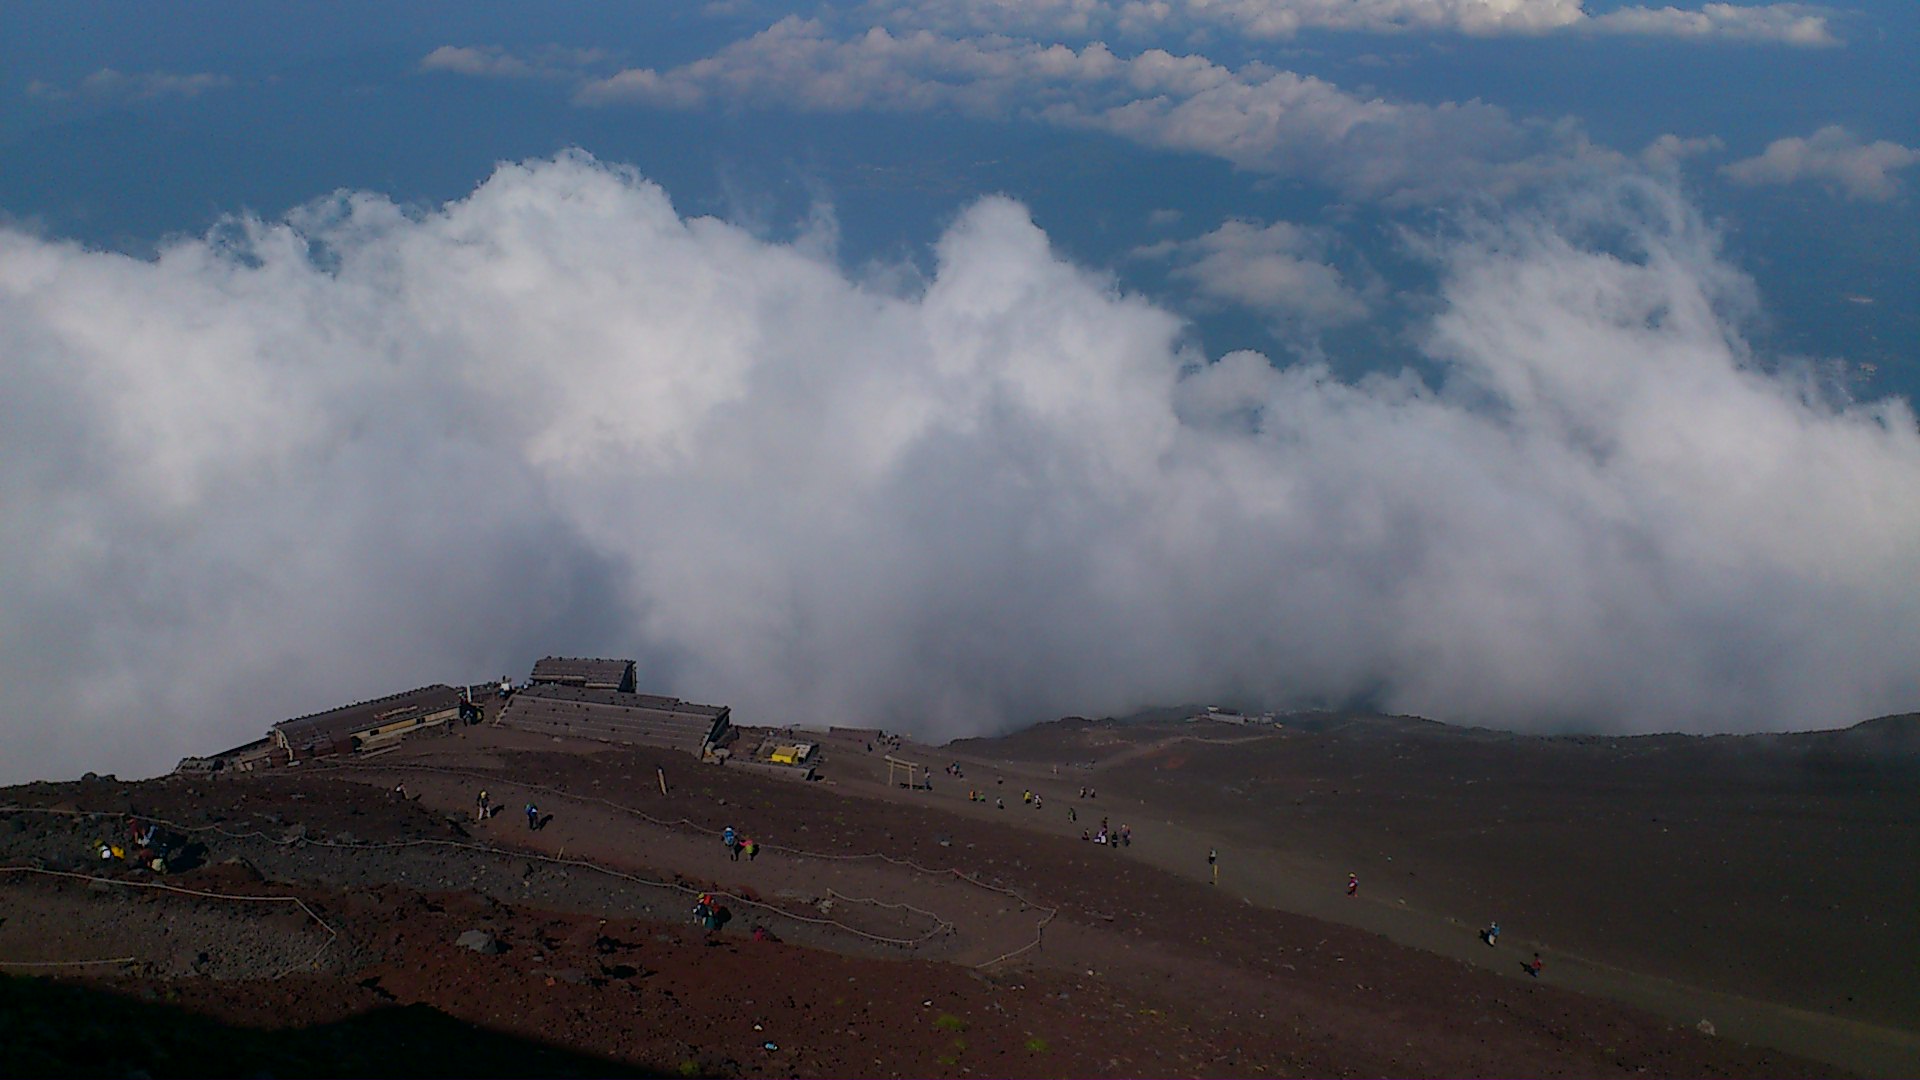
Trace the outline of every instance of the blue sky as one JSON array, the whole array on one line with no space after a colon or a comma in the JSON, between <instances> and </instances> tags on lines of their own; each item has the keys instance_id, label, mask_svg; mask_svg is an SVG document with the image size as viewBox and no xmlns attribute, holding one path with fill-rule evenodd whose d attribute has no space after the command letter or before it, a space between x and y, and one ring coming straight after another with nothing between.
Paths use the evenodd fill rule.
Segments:
<instances>
[{"instance_id":1,"label":"blue sky","mask_svg":"<svg viewBox=\"0 0 1920 1080\"><path fill-rule=\"evenodd\" d=\"M1711 730L1829 726L1920 705L1912 670L1920 498L1910 403L1920 389L1915 5L1474 0L1231 0L1173 3L883 1L845 5L12 4L0 11L0 318L9 349L9 526L0 673L15 688L56 671L115 671L82 705L48 688L15 715L37 741L22 770L73 769L141 703L148 769L291 715L429 678L485 677L549 650L642 656L659 688L733 702L750 723L850 718L944 736L1215 695L1279 707L1356 703L1522 729ZM664 518L721 542L683 545Z\"/></svg>"},{"instance_id":2,"label":"blue sky","mask_svg":"<svg viewBox=\"0 0 1920 1080\"><path fill-rule=\"evenodd\" d=\"M1817 30L1815 45L1727 25L1710 34L1462 30L1475 4L1243 4L1305 16L1295 33L1247 34L1226 5L1128 30L1112 4L1080 26L1043 15L1009 25L993 4L824 8L759 5L563 7L533 16L514 7L333 5L284 11L244 5L11 5L0 67L13 77L0 106L7 170L0 177L0 209L35 229L129 251L243 210L276 215L340 187L378 190L406 203L458 198L499 161L546 155L571 145L640 169L692 213L749 214L768 229L803 217L811 199L835 204L850 260L919 252L970 197L1005 191L1035 207L1056 243L1147 288L1151 268L1126 259L1146 204L1194 215L1322 219L1352 207L1308 169L1250 170L1210 153L1168 152L1109 134L1034 123L1012 102L992 110L782 109L777 89L716 96L695 110L582 104L582 88L623 70L671 70L748 41L791 14L814 19L822 37L851 39L875 24L904 35L931 25L956 42L998 34L1080 48L1107 37L1122 56L1157 47L1234 69L1253 62L1325 80L1343 92L1412 106L1487 103L1518 123L1570 125L1598 147L1633 156L1664 136L1719 142L1682 159L1681 180L1767 295L1769 345L1847 363L1862 392L1914 394L1920 323L1898 292L1920 272L1920 220L1906 191L1910 165L1863 166L1889 189L1862 195L1830 175L1733 182L1723 170L1777 142L1841 128L1838 156L1873 143L1920 144L1910 71L1920 18L1911 5L1743 5L1761 31L1766 17ZM1273 346L1233 313L1206 306L1187 310L1220 348ZM1537 3L1549 23L1573 10L1592 23L1634 5ZM422 62L442 47L492 59L494 70ZM1378 11L1373 25L1315 26L1314 14ZM1423 7L1437 12L1430 29L1404 28ZM1445 210L1447 199L1422 199L1414 211Z\"/></svg>"}]
</instances>

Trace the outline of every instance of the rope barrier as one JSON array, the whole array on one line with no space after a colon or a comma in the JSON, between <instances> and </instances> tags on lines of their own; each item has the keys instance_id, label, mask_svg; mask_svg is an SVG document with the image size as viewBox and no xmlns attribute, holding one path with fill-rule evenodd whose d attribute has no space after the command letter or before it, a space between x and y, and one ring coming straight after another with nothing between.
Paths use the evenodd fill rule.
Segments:
<instances>
[{"instance_id":1,"label":"rope barrier","mask_svg":"<svg viewBox=\"0 0 1920 1080\"><path fill-rule=\"evenodd\" d=\"M562 860L536 853L449 841L424 840L360 844L364 847L389 847L416 844L440 844L485 852L577 865L654 887L677 889L685 893L710 892L804 922L832 926L866 939L910 949L955 928L951 922L934 913L904 905L888 905L876 900L848 900L907 909L936 921L935 929L915 939L899 939L871 934L835 920L815 919L719 890L697 890L671 882L656 882L610 869L591 862ZM410 763L366 763L317 759L312 768L333 771L394 771L427 773L480 782L509 785L578 802L597 804L665 828L683 828L713 836L722 832L685 817L666 819L601 797L570 792L565 789L483 773ZM796 857L847 862L874 859L930 876L952 876L974 886L1009 896L1045 914L1035 928L1035 940L1013 952L977 965L976 969L988 967L1042 945L1044 929L1057 916L1059 908L1039 903L1010 888L990 884L955 867L939 869L879 852L853 853L816 852L788 845L767 843L762 847ZM186 826L147 817L179 832L214 831L233 838L259 837L274 843L298 843L305 837L283 842L260 832L236 833L216 825ZM74 813L89 816L117 816L111 812L63 811L29 807L0 807L4 810ZM294 779L293 774L270 771L256 775L261 778ZM307 838L307 842L330 847L345 846Z\"/></svg>"},{"instance_id":2,"label":"rope barrier","mask_svg":"<svg viewBox=\"0 0 1920 1080\"><path fill-rule=\"evenodd\" d=\"M1053 921L1056 911L1049 909L1047 914L1040 922L1036 928L1036 937L1034 941L986 962L976 965L976 969L983 969L1003 962L1042 945L1045 927Z\"/></svg>"},{"instance_id":3,"label":"rope barrier","mask_svg":"<svg viewBox=\"0 0 1920 1080\"><path fill-rule=\"evenodd\" d=\"M320 759L324 768L337 770L389 771L394 770L430 773L486 783L506 783L525 789L576 801L598 804L666 828L683 827L717 837L721 832L687 818L665 819L597 796L583 795L560 788L470 771L407 763L360 764L355 762ZM881 852L853 853L848 854L815 852L795 847L770 843L761 845L768 849L799 857L846 861L874 859L929 875L944 876L948 873L978 887L1013 897L1025 905L1047 913L1036 927L1036 939L1011 955L1040 947L1045 926L1059 913L1057 908L1033 901L1013 889L988 884L956 868L940 869L924 866L912 860L893 857ZM1004 956L975 966L982 969L1008 958Z\"/></svg>"},{"instance_id":4,"label":"rope barrier","mask_svg":"<svg viewBox=\"0 0 1920 1080\"><path fill-rule=\"evenodd\" d=\"M30 873L119 886L152 889L205 898L230 901L291 903L297 906L330 936L308 962L308 967L317 967L321 955L339 939L339 933L300 898L291 896L261 896L219 893L182 887L159 882L124 880L35 867L13 866L0 866L0 873Z\"/></svg>"},{"instance_id":5,"label":"rope barrier","mask_svg":"<svg viewBox=\"0 0 1920 1080\"><path fill-rule=\"evenodd\" d=\"M683 817L669 819L656 817L642 810L596 796L579 794L565 789L482 773L432 766L400 763L364 764L347 761L333 762L321 759L327 769L344 770L383 771L400 770L431 773L481 782L503 783L580 802L596 803L663 827L685 826L694 831L718 837L723 832ZM961 874L956 868L937 868L924 866L910 859L898 858L881 852L835 853L813 851L788 845L763 843L764 848L800 857L827 860L853 861L875 859L930 875L943 876L950 872ZM1032 907L1049 911L1048 906L1032 901L1010 889L989 885L969 876L967 880L981 887L1013 896Z\"/></svg>"},{"instance_id":6,"label":"rope barrier","mask_svg":"<svg viewBox=\"0 0 1920 1080\"><path fill-rule=\"evenodd\" d=\"M954 929L953 923L931 912L908 908L935 921L935 928L915 938L898 938L872 933L837 920L803 915L786 908L744 897L719 888L699 889L673 881L653 880L586 860L457 841L427 838L397 841L373 841L345 843L307 837L277 838L258 830L233 831L216 824L191 826L144 814L141 818L179 832L215 832L232 839L259 839L278 846L303 844L345 850L393 849L420 846L444 847L502 857L528 859L558 865L579 867L645 886L678 891L690 895L709 893L800 922L833 928L873 942L901 948L913 948ZM33 812L82 817L117 817L119 812L64 810L49 808L6 806L0 812ZM118 884L193 892L157 883L103 878L87 878ZM66 872L23 867L1 868L80 877ZM295 897L274 898L299 902Z\"/></svg>"},{"instance_id":7,"label":"rope barrier","mask_svg":"<svg viewBox=\"0 0 1920 1080\"><path fill-rule=\"evenodd\" d=\"M125 957L91 960L53 961L28 961L0 960L0 967L53 967L135 963L140 958L129 956Z\"/></svg>"}]
</instances>

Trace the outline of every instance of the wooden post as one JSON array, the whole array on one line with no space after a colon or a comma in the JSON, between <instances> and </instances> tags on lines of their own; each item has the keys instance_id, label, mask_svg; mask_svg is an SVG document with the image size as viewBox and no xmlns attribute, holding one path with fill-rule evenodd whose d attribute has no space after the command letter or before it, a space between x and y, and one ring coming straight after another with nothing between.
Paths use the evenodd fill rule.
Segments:
<instances>
[{"instance_id":1,"label":"wooden post","mask_svg":"<svg viewBox=\"0 0 1920 1080\"><path fill-rule=\"evenodd\" d=\"M663 796L668 794L668 788L667 783L664 777L664 769L658 766L656 770L661 791Z\"/></svg>"}]
</instances>

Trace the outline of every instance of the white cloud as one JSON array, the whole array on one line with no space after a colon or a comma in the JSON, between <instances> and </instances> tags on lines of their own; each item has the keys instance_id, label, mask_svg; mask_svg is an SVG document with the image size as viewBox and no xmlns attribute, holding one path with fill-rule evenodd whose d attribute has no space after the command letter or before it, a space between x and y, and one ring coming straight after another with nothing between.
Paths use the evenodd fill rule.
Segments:
<instances>
[{"instance_id":1,"label":"white cloud","mask_svg":"<svg viewBox=\"0 0 1920 1080\"><path fill-rule=\"evenodd\" d=\"M1828 26L1829 12L1825 8L1796 3L1757 5L1738 5L1731 3L1707 3L1697 9L1626 7L1591 18L1591 27L1600 32L1644 36L1764 42L1797 46L1822 47L1840 44Z\"/></svg>"},{"instance_id":2,"label":"white cloud","mask_svg":"<svg viewBox=\"0 0 1920 1080\"><path fill-rule=\"evenodd\" d=\"M583 86L576 99L586 104L636 103L681 109L731 103L814 111L955 111L969 116L1019 119L1117 134L1145 145L1213 155L1246 169L1315 180L1356 198L1416 200L1502 192L1618 156L1588 145L1565 125L1523 124L1480 102L1426 106L1356 96L1322 80L1253 63L1233 70L1196 55L1176 55L1154 48L1124 59L1097 42L1079 49L1002 37L954 39L922 30L898 36L878 27L851 39L837 39L818 21L790 18L708 57L672 70L630 69Z\"/></svg>"},{"instance_id":3,"label":"white cloud","mask_svg":"<svg viewBox=\"0 0 1920 1080\"><path fill-rule=\"evenodd\" d=\"M1352 322L1366 315L1367 304L1336 267L1326 261L1328 238L1322 233L1283 222L1266 225L1231 219L1212 232L1192 240L1164 242L1139 249L1140 256L1172 258L1176 262L1175 277L1191 283L1199 294L1214 301L1240 306L1263 314L1280 327L1313 330Z\"/></svg>"},{"instance_id":4,"label":"white cloud","mask_svg":"<svg viewBox=\"0 0 1920 1080\"><path fill-rule=\"evenodd\" d=\"M550 45L520 55L499 46L465 46L443 45L431 51L420 62L420 70L487 78L584 78L588 69L606 60L610 54L598 49L576 49Z\"/></svg>"},{"instance_id":5,"label":"white cloud","mask_svg":"<svg viewBox=\"0 0 1920 1080\"><path fill-rule=\"evenodd\" d=\"M1659 136L1642 149L1639 156L1641 161L1650 168L1664 170L1673 168L1687 158L1721 152L1724 148L1724 142L1716 136L1694 137L1683 137L1669 133Z\"/></svg>"},{"instance_id":6,"label":"white cloud","mask_svg":"<svg viewBox=\"0 0 1920 1080\"><path fill-rule=\"evenodd\" d=\"M1127 5L1106 0L917 0L903 4L876 0L857 10L855 17L868 17L878 24L896 28L928 29L955 34L986 32L1091 39L1111 32L1127 16ZM1140 15L1158 22L1170 13L1165 4L1142 4Z\"/></svg>"},{"instance_id":7,"label":"white cloud","mask_svg":"<svg viewBox=\"0 0 1920 1080\"><path fill-rule=\"evenodd\" d=\"M440 71L473 76L494 77L523 77L535 74L532 65L498 47L447 46L438 47L425 56L420 63L421 70Z\"/></svg>"},{"instance_id":8,"label":"white cloud","mask_svg":"<svg viewBox=\"0 0 1920 1080\"><path fill-rule=\"evenodd\" d=\"M1374 33L1441 32L1480 36L1531 36L1555 33L1597 33L1820 46L1839 44L1828 25L1831 14L1825 7L1800 3L1751 4L1707 3L1694 7L1621 7L1595 15L1579 0L1118 0L1054 0L1016 5L996 0L920 0L914 3L871 3L864 10L893 28L931 28L948 33L1016 33L1084 39L1115 35L1131 39L1202 32L1219 26L1256 39L1283 40L1311 30Z\"/></svg>"},{"instance_id":9,"label":"white cloud","mask_svg":"<svg viewBox=\"0 0 1920 1080\"><path fill-rule=\"evenodd\" d=\"M1920 162L1920 150L1884 140L1866 143L1840 125L1827 125L1808 138L1790 137L1772 142L1760 155L1724 166L1720 171L1736 182L1748 185L1782 185L1811 180L1839 190L1852 200L1884 201L1897 195L1901 187L1896 172Z\"/></svg>"},{"instance_id":10,"label":"white cloud","mask_svg":"<svg viewBox=\"0 0 1920 1080\"><path fill-rule=\"evenodd\" d=\"M657 187L571 155L499 171L468 199L422 214L367 195L340 197L278 224L244 220L143 261L0 229L0 551L1 778L153 769L257 735L271 720L421 683L515 672L546 651L639 656L648 688L734 704L743 723L872 722L938 739L1056 715L1227 695L1285 705L1369 694L1389 709L1521 727L1740 729L1831 724L1920 705L1910 630L1920 619L1920 437L1904 404L1822 404L1756 369L1735 330L1751 292L1715 255L1713 237L1667 188L1610 186L1533 217L1466 230L1438 250L1444 280L1424 342L1453 375L1440 392L1403 376L1344 383L1316 365L1279 370L1248 352L1208 362L1184 348L1178 319L1059 257L1017 204L988 198L941 238L932 275L906 292L878 292L814 257L711 219L682 219Z\"/></svg>"},{"instance_id":11,"label":"white cloud","mask_svg":"<svg viewBox=\"0 0 1920 1080\"><path fill-rule=\"evenodd\" d=\"M233 86L230 76L207 72L183 74L160 71L125 73L107 66L92 73L84 78L70 90L37 79L28 84L29 95L52 100L78 100L94 103L112 103L142 101L171 97L194 98L206 92Z\"/></svg>"}]
</instances>

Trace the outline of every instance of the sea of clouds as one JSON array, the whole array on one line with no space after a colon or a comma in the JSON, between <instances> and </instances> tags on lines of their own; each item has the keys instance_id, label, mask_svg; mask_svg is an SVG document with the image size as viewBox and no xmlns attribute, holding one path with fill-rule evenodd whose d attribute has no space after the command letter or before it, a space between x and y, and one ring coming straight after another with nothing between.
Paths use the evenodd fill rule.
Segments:
<instances>
[{"instance_id":1,"label":"sea of clouds","mask_svg":"<svg viewBox=\"0 0 1920 1080\"><path fill-rule=\"evenodd\" d=\"M936 739L997 731L1053 716L1214 699L1274 707L1345 703L1524 730L1729 731L1833 726L1920 706L1920 436L1907 403L1837 401L1792 365L1752 355L1741 331L1762 316L1748 281L1719 255L1715 234L1668 183L1618 179L1573 186L1529 211L1462 222L1425 244L1441 280L1418 341L1446 378L1380 373L1355 382L1251 353L1198 355L1181 318L1058 254L1019 204L987 197L958 215L927 270L839 265L828 226L786 242L677 212L660 189L629 171L573 154L501 168L466 199L423 211L346 193L274 222L241 217L142 259L0 229L0 686L0 782L97 770L146 774L253 737L276 720L422 684L520 673L546 652L639 657L643 688L733 706L741 723L872 723Z\"/></svg>"}]
</instances>

